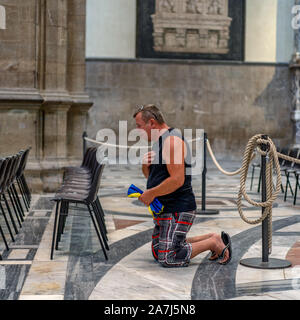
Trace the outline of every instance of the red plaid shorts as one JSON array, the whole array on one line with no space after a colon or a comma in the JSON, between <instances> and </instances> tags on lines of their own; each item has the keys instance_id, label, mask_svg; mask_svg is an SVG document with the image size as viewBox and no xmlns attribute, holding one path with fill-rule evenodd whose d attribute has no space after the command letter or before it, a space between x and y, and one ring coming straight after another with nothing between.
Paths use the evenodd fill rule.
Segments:
<instances>
[{"instance_id":1,"label":"red plaid shorts","mask_svg":"<svg viewBox=\"0 0 300 320\"><path fill-rule=\"evenodd\" d=\"M164 213L153 220L155 225L152 236L152 253L154 258L164 267L184 267L189 265L192 249L191 244L186 242L186 235L190 229L195 218L195 211L188 212Z\"/></svg>"}]
</instances>

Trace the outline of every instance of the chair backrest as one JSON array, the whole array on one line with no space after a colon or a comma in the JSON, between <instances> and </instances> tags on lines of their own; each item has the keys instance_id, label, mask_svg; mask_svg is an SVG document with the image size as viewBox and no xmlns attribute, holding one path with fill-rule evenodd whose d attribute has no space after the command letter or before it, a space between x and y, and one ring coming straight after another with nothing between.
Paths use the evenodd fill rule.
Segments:
<instances>
[{"instance_id":1,"label":"chair backrest","mask_svg":"<svg viewBox=\"0 0 300 320\"><path fill-rule=\"evenodd\" d=\"M89 162L91 157L94 150L95 149L97 148L94 147L89 147L86 151L84 155L83 161L82 162L81 167L88 167Z\"/></svg>"},{"instance_id":2,"label":"chair backrest","mask_svg":"<svg viewBox=\"0 0 300 320\"><path fill-rule=\"evenodd\" d=\"M26 166L27 161L29 153L31 148L29 148L25 150L21 150L19 153L21 154L21 158L19 166L17 169L16 176L18 178L22 175Z\"/></svg>"},{"instance_id":3,"label":"chair backrest","mask_svg":"<svg viewBox=\"0 0 300 320\"><path fill-rule=\"evenodd\" d=\"M93 148L90 152L87 162L87 166L85 167L88 168L91 172L94 169L95 165L96 156L97 148Z\"/></svg>"},{"instance_id":4,"label":"chair backrest","mask_svg":"<svg viewBox=\"0 0 300 320\"><path fill-rule=\"evenodd\" d=\"M101 179L105 164L97 164L96 169L95 167L94 173L92 178L91 187L88 196L86 200L89 202L91 202L95 201L100 187Z\"/></svg>"},{"instance_id":5,"label":"chair backrest","mask_svg":"<svg viewBox=\"0 0 300 320\"><path fill-rule=\"evenodd\" d=\"M290 151L288 155L289 157L296 158L298 157L299 149L300 148L293 148L291 149L290 150ZM286 160L284 164L284 166L292 168L294 167L294 162L289 160Z\"/></svg>"},{"instance_id":6,"label":"chair backrest","mask_svg":"<svg viewBox=\"0 0 300 320\"><path fill-rule=\"evenodd\" d=\"M88 160L87 166L86 168L90 170L92 176L93 176L98 164L96 156L97 150L97 148L94 148L91 152L91 153Z\"/></svg>"},{"instance_id":7,"label":"chair backrest","mask_svg":"<svg viewBox=\"0 0 300 320\"><path fill-rule=\"evenodd\" d=\"M298 170L300 170L300 164L299 163L295 163L293 169ZM298 153L297 159L300 160L300 149Z\"/></svg>"},{"instance_id":8,"label":"chair backrest","mask_svg":"<svg viewBox=\"0 0 300 320\"><path fill-rule=\"evenodd\" d=\"M286 147L285 147L281 149L280 153L284 155L288 155L290 151L290 149ZM279 163L281 166L285 166L286 160L281 158L279 158Z\"/></svg>"},{"instance_id":9,"label":"chair backrest","mask_svg":"<svg viewBox=\"0 0 300 320\"><path fill-rule=\"evenodd\" d=\"M19 166L19 165L21 159L21 155L18 153L19 154L15 154L13 157L12 165L11 165L9 177L7 182L7 186L10 186L14 181L16 177L16 172Z\"/></svg>"},{"instance_id":10,"label":"chair backrest","mask_svg":"<svg viewBox=\"0 0 300 320\"><path fill-rule=\"evenodd\" d=\"M4 180L5 170L7 163L6 159L0 159L0 193L2 189L2 183Z\"/></svg>"},{"instance_id":11,"label":"chair backrest","mask_svg":"<svg viewBox=\"0 0 300 320\"><path fill-rule=\"evenodd\" d=\"M9 184L10 178L12 174L13 165L15 158L15 156L11 156L6 158L7 163L6 167L4 171L4 177L2 183L2 187L1 192L5 192L7 187Z\"/></svg>"},{"instance_id":12,"label":"chair backrest","mask_svg":"<svg viewBox=\"0 0 300 320\"><path fill-rule=\"evenodd\" d=\"M17 178L17 173L19 170L22 164L21 161L22 163L24 151L23 150L19 152L16 155L17 159L14 165L14 167L12 179L15 180L16 176Z\"/></svg>"}]
</instances>

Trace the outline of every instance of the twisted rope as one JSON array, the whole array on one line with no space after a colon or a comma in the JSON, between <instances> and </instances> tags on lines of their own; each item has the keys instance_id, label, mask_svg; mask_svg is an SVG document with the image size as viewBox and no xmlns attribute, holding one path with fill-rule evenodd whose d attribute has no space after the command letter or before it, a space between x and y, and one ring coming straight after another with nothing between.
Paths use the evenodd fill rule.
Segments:
<instances>
[{"instance_id":1,"label":"twisted rope","mask_svg":"<svg viewBox=\"0 0 300 320\"><path fill-rule=\"evenodd\" d=\"M277 152L276 148L272 140L268 136L268 139L262 139L262 134L257 134L250 139L247 144L245 149L241 168L233 172L230 172L223 170L216 160L209 142L207 139L207 144L208 150L216 167L224 174L231 176L238 174L241 174L240 179L240 188L238 193L237 206L240 217L247 223L252 225L261 223L264 219L268 218L269 232L268 236L269 248L271 254L272 242L272 206L280 191L281 181L281 172L278 157L293 162L300 163L300 159L290 157ZM267 200L263 202L253 201L248 195L246 191L246 181L250 164L255 156L255 148L258 153L267 157L266 172L266 190ZM247 202L256 207L265 208L262 215L258 219L251 220L246 217L242 209L242 200L243 196ZM276 184L275 191L273 191L273 182L272 178L273 174L273 166L275 166L276 178ZM267 151L263 151L261 148L262 143L267 146Z\"/></svg>"}]
</instances>

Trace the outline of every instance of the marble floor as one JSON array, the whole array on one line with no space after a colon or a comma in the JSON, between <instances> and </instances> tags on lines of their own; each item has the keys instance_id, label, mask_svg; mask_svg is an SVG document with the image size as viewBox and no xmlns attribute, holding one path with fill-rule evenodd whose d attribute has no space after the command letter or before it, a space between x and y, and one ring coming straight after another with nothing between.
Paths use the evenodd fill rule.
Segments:
<instances>
[{"instance_id":1,"label":"marble floor","mask_svg":"<svg viewBox=\"0 0 300 320\"><path fill-rule=\"evenodd\" d=\"M147 210L140 202L126 197L128 187L132 182L144 190L146 183L139 166L116 165L105 167L99 193L100 200L104 210L109 241L108 262L105 259L88 213L83 207L71 208L58 249L54 253L54 259L50 261L50 251L54 218L54 204L50 201L52 194L33 195L31 207L19 232L15 237L15 242L9 242L10 250L6 251L3 242L0 246L3 259L0 263L0 300L228 300L300 300L300 198L296 206L292 206L292 195L284 203L282 193L277 199L273 209L273 236L271 258L288 260L292 263L291 267L283 269L259 269L242 266L240 260L250 257L261 257L262 246L261 239L261 225L251 225L244 222L239 216L236 205L237 193L239 185L239 176L230 177L222 175L210 162L207 174L207 194L206 205L207 209L219 209L219 214L198 214L189 234L191 236L214 232L219 233L223 230L229 233L232 239L233 255L231 262L224 266L208 260L209 252L205 252L192 259L188 268L163 268L153 260L150 247L153 224L152 219ZM254 218L261 215L261 211L243 200L243 208L247 217ZM193 185L197 200L198 208L201 209L201 176L193 177ZM259 200L260 196L257 192L257 171L254 187L249 193L253 199ZM237 169L240 163L221 163L227 171ZM4 227L2 219L0 224ZM249 188L250 178L247 183Z\"/></svg>"}]
</instances>

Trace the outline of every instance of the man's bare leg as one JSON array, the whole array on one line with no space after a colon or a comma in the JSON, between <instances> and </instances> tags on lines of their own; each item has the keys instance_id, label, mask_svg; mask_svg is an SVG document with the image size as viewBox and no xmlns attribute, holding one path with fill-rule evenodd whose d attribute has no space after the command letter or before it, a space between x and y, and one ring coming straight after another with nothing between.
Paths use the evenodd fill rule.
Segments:
<instances>
[{"instance_id":1,"label":"man's bare leg","mask_svg":"<svg viewBox=\"0 0 300 320\"><path fill-rule=\"evenodd\" d=\"M192 237L191 238L187 238L186 241L189 243L193 243L205 240L210 238L214 236L214 233L210 233L205 235ZM214 252L214 256L213 254L209 260L212 260L210 261L217 259L218 257L217 253Z\"/></svg>"},{"instance_id":2,"label":"man's bare leg","mask_svg":"<svg viewBox=\"0 0 300 320\"><path fill-rule=\"evenodd\" d=\"M200 236L191 237L186 239L187 242L189 243L193 243L205 240L211 238L214 234L215 233L211 233L207 234Z\"/></svg>"},{"instance_id":3,"label":"man's bare leg","mask_svg":"<svg viewBox=\"0 0 300 320\"><path fill-rule=\"evenodd\" d=\"M225 245L222 240L220 236L216 234L213 234L213 235L203 240L196 242L192 242L192 250L191 259L203 252L209 250L213 251L220 255L225 247ZM227 249L224 255L224 259L220 262L225 262L229 257L229 253Z\"/></svg>"}]
</instances>

